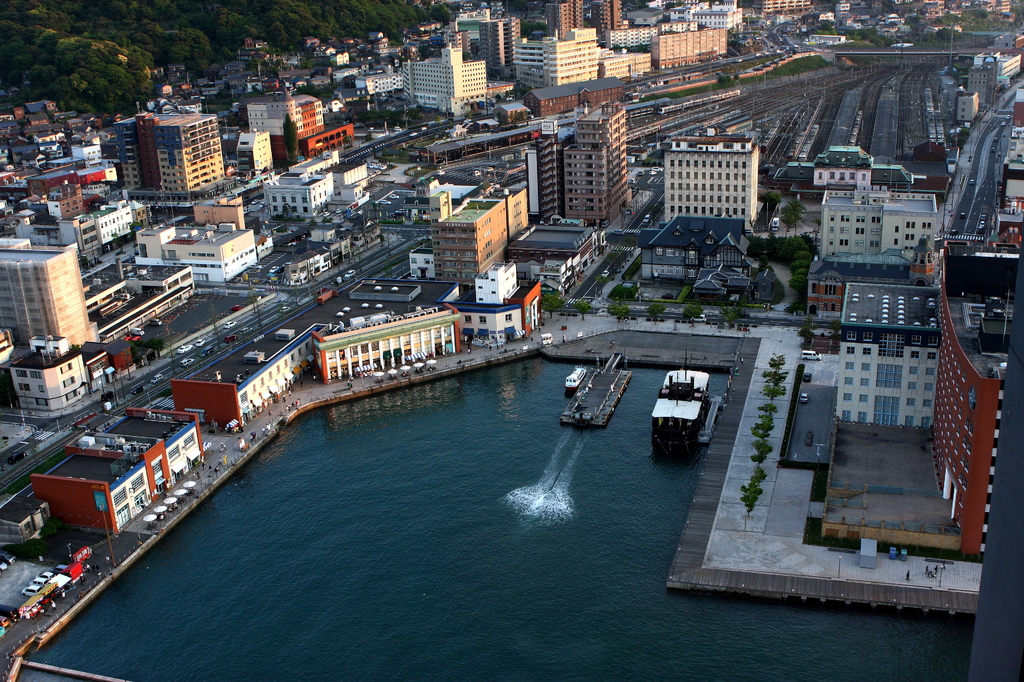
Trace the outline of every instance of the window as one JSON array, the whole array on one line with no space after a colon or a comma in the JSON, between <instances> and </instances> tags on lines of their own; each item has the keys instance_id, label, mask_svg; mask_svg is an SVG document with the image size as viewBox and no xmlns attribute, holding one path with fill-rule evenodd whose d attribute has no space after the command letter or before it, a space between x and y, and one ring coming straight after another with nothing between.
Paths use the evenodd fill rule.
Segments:
<instances>
[{"instance_id":1,"label":"window","mask_svg":"<svg viewBox=\"0 0 1024 682\"><path fill-rule=\"evenodd\" d=\"M851 371L855 369L855 363L853 362L846 362L845 365L846 370L847 370Z\"/></svg>"},{"instance_id":2,"label":"window","mask_svg":"<svg viewBox=\"0 0 1024 682\"><path fill-rule=\"evenodd\" d=\"M935 374L935 368L933 367L927 367L926 366L925 371L926 376L934 376Z\"/></svg>"},{"instance_id":3,"label":"window","mask_svg":"<svg viewBox=\"0 0 1024 682\"><path fill-rule=\"evenodd\" d=\"M510 313L505 315L505 322L512 322L513 320L513 315Z\"/></svg>"},{"instance_id":4,"label":"window","mask_svg":"<svg viewBox=\"0 0 1024 682\"><path fill-rule=\"evenodd\" d=\"M930 427L931 419L930 417L923 417L921 418L921 422L920 424L921 428L928 428Z\"/></svg>"},{"instance_id":5,"label":"window","mask_svg":"<svg viewBox=\"0 0 1024 682\"><path fill-rule=\"evenodd\" d=\"M909 406L915 406L916 404L916 400L917 399L908 397L907 399L906 397L906 405Z\"/></svg>"},{"instance_id":6,"label":"window","mask_svg":"<svg viewBox=\"0 0 1024 682\"><path fill-rule=\"evenodd\" d=\"M913 375L917 375L918 373L919 367L917 366L910 366L908 369L909 374Z\"/></svg>"},{"instance_id":7,"label":"window","mask_svg":"<svg viewBox=\"0 0 1024 682\"><path fill-rule=\"evenodd\" d=\"M845 421L850 421L851 419L851 411L849 410L843 410L842 413L842 420Z\"/></svg>"},{"instance_id":8,"label":"window","mask_svg":"<svg viewBox=\"0 0 1024 682\"><path fill-rule=\"evenodd\" d=\"M913 359L919 359L920 357L920 351L916 350L911 350L910 353L910 358Z\"/></svg>"},{"instance_id":9,"label":"window","mask_svg":"<svg viewBox=\"0 0 1024 682\"><path fill-rule=\"evenodd\" d=\"M861 403L867 403L868 401L868 395L864 394L860 394L857 400Z\"/></svg>"},{"instance_id":10,"label":"window","mask_svg":"<svg viewBox=\"0 0 1024 682\"><path fill-rule=\"evenodd\" d=\"M936 358L936 352L928 352L926 358L926 359L931 360L935 360Z\"/></svg>"},{"instance_id":11,"label":"window","mask_svg":"<svg viewBox=\"0 0 1024 682\"><path fill-rule=\"evenodd\" d=\"M914 345L919 345L921 344L922 336L920 335L912 335L911 339L911 343Z\"/></svg>"},{"instance_id":12,"label":"window","mask_svg":"<svg viewBox=\"0 0 1024 682\"><path fill-rule=\"evenodd\" d=\"M17 377L25 378L29 376L26 370L17 369L15 373Z\"/></svg>"},{"instance_id":13,"label":"window","mask_svg":"<svg viewBox=\"0 0 1024 682\"><path fill-rule=\"evenodd\" d=\"M876 396L874 407L874 423L887 426L898 426L898 408L899 398L895 396Z\"/></svg>"},{"instance_id":14,"label":"window","mask_svg":"<svg viewBox=\"0 0 1024 682\"><path fill-rule=\"evenodd\" d=\"M857 421L860 423L866 423L867 419L867 412L858 412L858 417Z\"/></svg>"},{"instance_id":15,"label":"window","mask_svg":"<svg viewBox=\"0 0 1024 682\"><path fill-rule=\"evenodd\" d=\"M902 376L902 365L880 364L877 365L876 380L876 387L883 388L901 388Z\"/></svg>"},{"instance_id":16,"label":"window","mask_svg":"<svg viewBox=\"0 0 1024 682\"><path fill-rule=\"evenodd\" d=\"M126 488L122 487L115 491L112 497L114 505L122 504L127 501L127 493Z\"/></svg>"},{"instance_id":17,"label":"window","mask_svg":"<svg viewBox=\"0 0 1024 682\"><path fill-rule=\"evenodd\" d=\"M862 350L862 355L869 356L873 353L871 347L864 347Z\"/></svg>"},{"instance_id":18,"label":"window","mask_svg":"<svg viewBox=\"0 0 1024 682\"><path fill-rule=\"evenodd\" d=\"M847 340L852 341L856 341L856 332L854 331L848 331L846 336Z\"/></svg>"},{"instance_id":19,"label":"window","mask_svg":"<svg viewBox=\"0 0 1024 682\"><path fill-rule=\"evenodd\" d=\"M871 363L861 363L861 371L870 371L871 369Z\"/></svg>"},{"instance_id":20,"label":"window","mask_svg":"<svg viewBox=\"0 0 1024 682\"><path fill-rule=\"evenodd\" d=\"M472 316L470 315L465 315L465 321L467 324L471 324L472 322Z\"/></svg>"},{"instance_id":21,"label":"window","mask_svg":"<svg viewBox=\"0 0 1024 682\"><path fill-rule=\"evenodd\" d=\"M904 335L891 333L883 333L880 338L879 355L883 357L903 357L904 353Z\"/></svg>"},{"instance_id":22,"label":"window","mask_svg":"<svg viewBox=\"0 0 1024 682\"><path fill-rule=\"evenodd\" d=\"M844 380L844 385L853 385L853 377L845 377Z\"/></svg>"},{"instance_id":23,"label":"window","mask_svg":"<svg viewBox=\"0 0 1024 682\"><path fill-rule=\"evenodd\" d=\"M905 417L905 421L904 425L908 427L913 427L914 425L914 417L911 415L906 415Z\"/></svg>"},{"instance_id":24,"label":"window","mask_svg":"<svg viewBox=\"0 0 1024 682\"><path fill-rule=\"evenodd\" d=\"M478 322L481 324L486 324L487 320L486 316L481 315L479 316L478 317Z\"/></svg>"},{"instance_id":25,"label":"window","mask_svg":"<svg viewBox=\"0 0 1024 682\"><path fill-rule=\"evenodd\" d=\"M868 378L861 378L860 381L860 386L863 387L869 387L870 385L870 379Z\"/></svg>"},{"instance_id":26,"label":"window","mask_svg":"<svg viewBox=\"0 0 1024 682\"><path fill-rule=\"evenodd\" d=\"M907 389L910 390L917 390L917 382L915 381L909 381L907 385Z\"/></svg>"},{"instance_id":27,"label":"window","mask_svg":"<svg viewBox=\"0 0 1024 682\"><path fill-rule=\"evenodd\" d=\"M851 345L846 347L846 353L849 354L855 354L856 350L857 349L853 346Z\"/></svg>"},{"instance_id":28,"label":"window","mask_svg":"<svg viewBox=\"0 0 1024 682\"><path fill-rule=\"evenodd\" d=\"M924 386L924 390L927 392L932 392L934 389L934 384L932 383L925 383Z\"/></svg>"},{"instance_id":29,"label":"window","mask_svg":"<svg viewBox=\"0 0 1024 682\"><path fill-rule=\"evenodd\" d=\"M843 400L847 402L853 401L852 400L852 393L844 393L843 396Z\"/></svg>"},{"instance_id":30,"label":"window","mask_svg":"<svg viewBox=\"0 0 1024 682\"><path fill-rule=\"evenodd\" d=\"M873 340L873 333L871 332L864 332L863 335L863 341L868 342L874 341Z\"/></svg>"},{"instance_id":31,"label":"window","mask_svg":"<svg viewBox=\"0 0 1024 682\"><path fill-rule=\"evenodd\" d=\"M922 402L922 407L928 408L932 407L932 400L930 399L923 399ZM923 427L926 424L922 424Z\"/></svg>"}]
</instances>

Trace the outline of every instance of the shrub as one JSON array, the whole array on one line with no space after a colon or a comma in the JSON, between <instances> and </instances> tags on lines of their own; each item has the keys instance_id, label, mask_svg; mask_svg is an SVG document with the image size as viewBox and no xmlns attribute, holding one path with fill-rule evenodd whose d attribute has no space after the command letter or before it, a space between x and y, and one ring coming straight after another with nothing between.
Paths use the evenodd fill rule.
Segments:
<instances>
[{"instance_id":1,"label":"shrub","mask_svg":"<svg viewBox=\"0 0 1024 682\"><path fill-rule=\"evenodd\" d=\"M47 553L48 549L48 544L44 539L34 538L22 543L5 545L4 549L14 554L16 558L28 561L36 561Z\"/></svg>"},{"instance_id":2,"label":"shrub","mask_svg":"<svg viewBox=\"0 0 1024 682\"><path fill-rule=\"evenodd\" d=\"M64 528L63 522L59 519L55 517L50 517L44 524L40 532L40 536L43 538L47 538L55 534Z\"/></svg>"}]
</instances>

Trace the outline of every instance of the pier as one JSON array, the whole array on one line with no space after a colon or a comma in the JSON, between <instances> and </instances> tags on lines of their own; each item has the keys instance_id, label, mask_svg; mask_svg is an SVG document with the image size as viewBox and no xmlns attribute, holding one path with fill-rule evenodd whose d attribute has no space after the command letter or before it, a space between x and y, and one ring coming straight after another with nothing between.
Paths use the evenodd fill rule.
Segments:
<instances>
[{"instance_id":1,"label":"pier","mask_svg":"<svg viewBox=\"0 0 1024 682\"><path fill-rule=\"evenodd\" d=\"M614 352L600 371L588 375L588 379L583 387L578 391L560 417L560 422L564 425L571 425L583 428L592 427L606 427L631 378L631 372L618 367L626 365L626 356L621 352Z\"/></svg>"}]
</instances>

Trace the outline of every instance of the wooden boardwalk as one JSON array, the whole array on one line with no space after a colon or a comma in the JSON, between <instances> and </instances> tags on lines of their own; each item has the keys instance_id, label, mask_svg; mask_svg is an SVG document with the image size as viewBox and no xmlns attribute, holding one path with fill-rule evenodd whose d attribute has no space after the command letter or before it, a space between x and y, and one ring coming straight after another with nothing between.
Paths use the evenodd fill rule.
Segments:
<instances>
[{"instance_id":1,"label":"wooden boardwalk","mask_svg":"<svg viewBox=\"0 0 1024 682\"><path fill-rule=\"evenodd\" d=\"M739 375L733 377L728 400L731 409L726 409L720 414L713 438L705 454L700 482L692 503L671 569L669 586L674 587L673 581L686 569L701 569L725 481L746 398L750 385L761 339L749 337L744 339L738 349L738 355L741 360Z\"/></svg>"}]
</instances>

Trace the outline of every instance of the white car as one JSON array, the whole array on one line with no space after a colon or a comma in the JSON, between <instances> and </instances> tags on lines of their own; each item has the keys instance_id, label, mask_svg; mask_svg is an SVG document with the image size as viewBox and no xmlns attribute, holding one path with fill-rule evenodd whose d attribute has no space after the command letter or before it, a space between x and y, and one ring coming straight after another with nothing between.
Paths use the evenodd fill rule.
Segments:
<instances>
[{"instance_id":1,"label":"white car","mask_svg":"<svg viewBox=\"0 0 1024 682\"><path fill-rule=\"evenodd\" d=\"M21 594L25 596L30 597L35 595L42 589L43 585L33 583L22 590Z\"/></svg>"},{"instance_id":2,"label":"white car","mask_svg":"<svg viewBox=\"0 0 1024 682\"><path fill-rule=\"evenodd\" d=\"M162 373L159 373L152 377L150 383L155 385L156 384L160 383L163 379L164 377Z\"/></svg>"},{"instance_id":3,"label":"white car","mask_svg":"<svg viewBox=\"0 0 1024 682\"><path fill-rule=\"evenodd\" d=\"M39 574L33 579L32 584L45 585L50 579L54 577L55 573L51 571L44 571Z\"/></svg>"},{"instance_id":4,"label":"white car","mask_svg":"<svg viewBox=\"0 0 1024 682\"><path fill-rule=\"evenodd\" d=\"M181 361L180 365L183 367L188 367L195 363L195 360L192 358L188 358L186 359Z\"/></svg>"},{"instance_id":5,"label":"white car","mask_svg":"<svg viewBox=\"0 0 1024 682\"><path fill-rule=\"evenodd\" d=\"M204 339L201 339L194 342L194 346L197 347L202 347L208 341Z\"/></svg>"},{"instance_id":6,"label":"white car","mask_svg":"<svg viewBox=\"0 0 1024 682\"><path fill-rule=\"evenodd\" d=\"M178 354L184 354L189 352L193 350L194 346L190 344L186 344L178 348L177 351Z\"/></svg>"},{"instance_id":7,"label":"white car","mask_svg":"<svg viewBox=\"0 0 1024 682\"><path fill-rule=\"evenodd\" d=\"M237 325L237 321L229 321L224 324L225 329L226 328L231 328Z\"/></svg>"}]
</instances>

